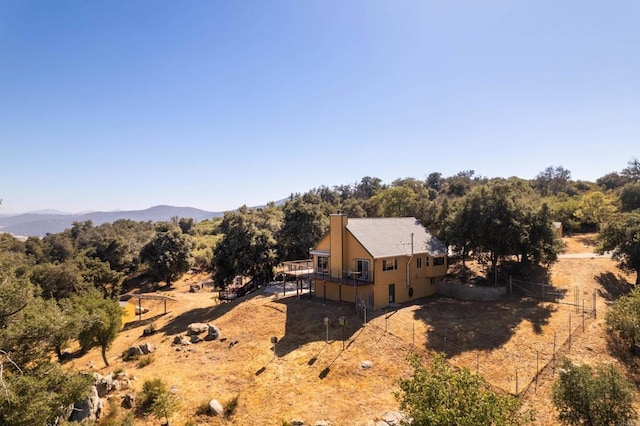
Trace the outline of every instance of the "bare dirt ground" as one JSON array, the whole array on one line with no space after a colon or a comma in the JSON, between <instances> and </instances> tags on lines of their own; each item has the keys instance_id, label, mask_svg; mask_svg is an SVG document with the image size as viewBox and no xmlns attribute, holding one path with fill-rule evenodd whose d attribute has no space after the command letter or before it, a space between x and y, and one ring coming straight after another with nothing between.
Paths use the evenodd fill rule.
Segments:
<instances>
[{"instance_id":1,"label":"bare dirt ground","mask_svg":"<svg viewBox=\"0 0 640 426\"><path fill-rule=\"evenodd\" d=\"M612 301L629 288L632 278L620 272L610 258L561 259L550 271L551 283L563 296L554 303L545 303L509 296L494 302L468 302L440 297L427 298L392 312L378 310L368 313L368 323L363 327L363 315L356 315L353 307L301 296L257 292L232 302L219 304L209 287L195 294L189 292L189 284L209 281L207 275L188 275L171 289L159 293L175 297L176 302L168 302L166 315L161 301L143 301L142 305L152 310L141 318L133 317L130 306L125 328L108 352L111 366L105 368L97 349L72 362L75 368L106 373L121 369L137 377L132 391L139 392L145 379L160 378L175 389L181 407L171 418L171 425L197 424L280 425L285 421L300 419L312 425L319 420L327 420L332 425L363 425L398 407L396 379L411 374L405 357L413 351L428 356L431 349L447 352L451 364L480 372L496 389L522 396L525 406L535 408L539 425L557 424L550 398L553 381L557 378L553 354L592 364L611 362L633 375L613 354L603 319ZM205 341L178 350L170 343L193 322L211 323L219 327L225 341ZM124 362L120 355L127 347L147 341L157 346L153 363L139 369L136 361ZM213 397L224 403L237 395L239 403L234 415L227 418L197 414ZM569 253L593 252L593 234L564 238ZM113 418L120 418L127 412L118 405L125 390L114 393L106 411ZM136 419L136 425L158 425L160 420L150 417ZM152 321L159 333L142 338L142 331ZM326 316L331 319L328 344L323 320ZM344 316L348 323L344 329L337 324L339 316ZM594 291L596 318L584 316L583 312L593 312ZM363 369L360 363L365 360L373 362L373 368ZM274 353L270 339L273 335L279 339ZM570 305L577 301L580 308Z\"/></svg>"}]
</instances>

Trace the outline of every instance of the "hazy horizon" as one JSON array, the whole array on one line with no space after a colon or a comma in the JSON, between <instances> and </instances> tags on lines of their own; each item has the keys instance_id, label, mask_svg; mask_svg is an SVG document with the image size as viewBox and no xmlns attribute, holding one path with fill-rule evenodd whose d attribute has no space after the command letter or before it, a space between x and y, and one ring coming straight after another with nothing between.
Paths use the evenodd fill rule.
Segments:
<instances>
[{"instance_id":1,"label":"hazy horizon","mask_svg":"<svg viewBox=\"0 0 640 426\"><path fill-rule=\"evenodd\" d=\"M640 3L583 1L489 2L470 3L430 0L273 1L176 3L163 0L127 2L27 2L12 0L0 2L0 193L0 213L53 209L67 211L139 210L162 204L193 206L208 211L234 209L242 205L258 205L317 187L353 183L368 175L390 182L398 178L424 179L432 171L448 176L471 169L481 176L531 178L549 166L562 166L571 171L573 179L592 181L612 171L621 171L634 156L640 135L640 56L636 54L640 39Z\"/></svg>"}]
</instances>

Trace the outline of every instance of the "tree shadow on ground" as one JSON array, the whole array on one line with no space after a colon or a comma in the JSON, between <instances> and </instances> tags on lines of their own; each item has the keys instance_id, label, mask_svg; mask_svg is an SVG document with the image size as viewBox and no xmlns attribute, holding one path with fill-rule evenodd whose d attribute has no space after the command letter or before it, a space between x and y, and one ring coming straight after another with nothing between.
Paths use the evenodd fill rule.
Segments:
<instances>
[{"instance_id":1,"label":"tree shadow on ground","mask_svg":"<svg viewBox=\"0 0 640 426\"><path fill-rule=\"evenodd\" d=\"M226 314L242 303L247 301L260 294L259 292L254 292L231 301L216 304L212 300L212 306L203 308L198 308L187 311L173 318L157 331L170 335L180 334L185 332L189 324L194 323L210 323Z\"/></svg>"},{"instance_id":2,"label":"tree shadow on ground","mask_svg":"<svg viewBox=\"0 0 640 426\"><path fill-rule=\"evenodd\" d=\"M147 325L153 322L166 315L165 313L161 313L151 317L140 320L138 320L130 321L124 324L122 331L125 331L133 329L138 327Z\"/></svg>"},{"instance_id":3,"label":"tree shadow on ground","mask_svg":"<svg viewBox=\"0 0 640 426\"><path fill-rule=\"evenodd\" d=\"M625 376L629 378L637 387L640 387L640 356L636 355L632 352L630 344L622 339L615 333L607 333L606 336L607 346L610 354L621 362L625 369Z\"/></svg>"},{"instance_id":4,"label":"tree shadow on ground","mask_svg":"<svg viewBox=\"0 0 640 426\"><path fill-rule=\"evenodd\" d=\"M302 346L315 341L327 341L327 329L324 323L324 318L328 318L330 322L329 327L329 342L345 340L345 348L348 343L361 328L363 324L363 318L362 314L356 314L354 304L340 303L315 298L311 299L300 299L293 297L288 297L272 301L277 305L281 305L286 314L285 333L276 346L276 356L284 356ZM339 325L339 317L344 317L346 321L346 326Z\"/></svg>"},{"instance_id":5,"label":"tree shadow on ground","mask_svg":"<svg viewBox=\"0 0 640 426\"><path fill-rule=\"evenodd\" d=\"M598 242L596 236L591 234L589 235L584 235L577 237L576 238L577 241L585 245L586 246L595 248L598 246Z\"/></svg>"},{"instance_id":6,"label":"tree shadow on ground","mask_svg":"<svg viewBox=\"0 0 640 426\"><path fill-rule=\"evenodd\" d=\"M483 302L458 300L439 296L427 299L423 304L421 308L415 311L414 317L424 322L427 327L427 348L443 352L450 356L470 351L490 351L503 345L511 339L520 323L527 321L531 323L534 333L538 334L542 332L542 327L549 322L550 315L557 309L554 305L548 303L544 304L532 299L525 299L509 296L496 301Z\"/></svg>"},{"instance_id":7,"label":"tree shadow on ground","mask_svg":"<svg viewBox=\"0 0 640 426\"><path fill-rule=\"evenodd\" d=\"M603 288L598 290L599 295L609 302L612 302L629 293L633 287L621 274L617 276L611 272L605 272L594 278Z\"/></svg>"}]
</instances>

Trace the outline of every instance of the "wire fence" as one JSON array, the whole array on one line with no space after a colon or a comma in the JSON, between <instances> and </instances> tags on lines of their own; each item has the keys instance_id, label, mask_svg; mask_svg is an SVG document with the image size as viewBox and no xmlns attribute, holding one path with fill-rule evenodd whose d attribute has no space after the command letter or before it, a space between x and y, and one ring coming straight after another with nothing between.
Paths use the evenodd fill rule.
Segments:
<instances>
[{"instance_id":1,"label":"wire fence","mask_svg":"<svg viewBox=\"0 0 640 426\"><path fill-rule=\"evenodd\" d=\"M459 368L467 368L483 376L493 388L521 397L532 391L537 392L540 377L550 372L553 377L559 359L570 353L577 337L586 332L590 321L597 318L596 297L595 291L591 303L578 300L578 288L574 289L574 303L566 302L557 297L555 290L546 284L529 283L531 293L524 295L525 298L534 298L543 302L554 301L557 307L552 325L542 328L534 337L513 345L506 342L489 350L461 341L457 334L435 333L424 320L405 316L397 316L395 311L387 311L373 321L375 326L413 346L417 350L444 352L450 364ZM527 289L522 283L513 281L512 286ZM562 296L567 299L566 291ZM518 299L512 303L521 303Z\"/></svg>"}]
</instances>

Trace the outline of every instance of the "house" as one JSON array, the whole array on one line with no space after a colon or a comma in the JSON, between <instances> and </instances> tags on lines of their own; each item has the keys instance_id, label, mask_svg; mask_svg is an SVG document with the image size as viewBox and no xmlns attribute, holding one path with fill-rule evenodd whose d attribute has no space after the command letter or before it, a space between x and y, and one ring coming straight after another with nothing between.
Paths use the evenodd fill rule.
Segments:
<instances>
[{"instance_id":1,"label":"house","mask_svg":"<svg viewBox=\"0 0 640 426\"><path fill-rule=\"evenodd\" d=\"M349 218L343 214L331 214L329 231L310 252L313 257L313 274L316 297L343 302L365 304L370 308L379 308L394 304L406 302L431 295L436 292L436 285L447 272L446 248L443 242L434 237L414 217L390 218Z\"/></svg>"}]
</instances>

